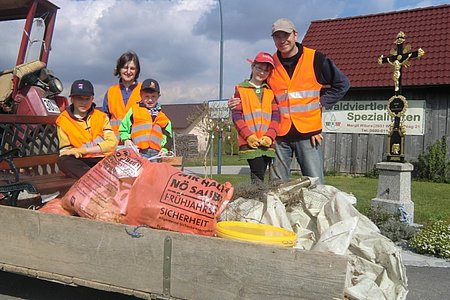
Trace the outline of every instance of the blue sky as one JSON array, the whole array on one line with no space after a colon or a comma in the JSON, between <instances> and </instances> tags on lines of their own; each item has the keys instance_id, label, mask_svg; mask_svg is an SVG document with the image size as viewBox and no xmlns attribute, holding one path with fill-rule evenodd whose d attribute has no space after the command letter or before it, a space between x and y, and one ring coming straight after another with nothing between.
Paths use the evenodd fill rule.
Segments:
<instances>
[{"instance_id":1,"label":"blue sky","mask_svg":"<svg viewBox=\"0 0 450 300\"><path fill-rule=\"evenodd\" d=\"M112 75L118 56L126 50L134 50L139 56L141 64L141 75L139 79L154 78L160 82L162 92L161 103L197 103L219 98L220 29L218 0L49 0L59 7L48 66L63 82L65 89L62 95L67 95L72 81L82 78L92 80L96 90L95 101L100 104L108 86L117 82L117 78ZM372 14L445 4L449 1L413 1L373 0L359 1L329 0L222 0L224 45L223 90L224 99L231 96L235 84L247 78L250 70L247 58L253 58L259 51L274 52L275 48L270 35L271 25L278 18L285 17L293 20L299 32L299 42L304 35L311 21ZM0 70L11 68L15 62L21 36L22 21L0 23L1 47ZM32 35L39 36L39 27L35 26ZM31 50L29 60L34 55Z\"/></svg>"}]
</instances>

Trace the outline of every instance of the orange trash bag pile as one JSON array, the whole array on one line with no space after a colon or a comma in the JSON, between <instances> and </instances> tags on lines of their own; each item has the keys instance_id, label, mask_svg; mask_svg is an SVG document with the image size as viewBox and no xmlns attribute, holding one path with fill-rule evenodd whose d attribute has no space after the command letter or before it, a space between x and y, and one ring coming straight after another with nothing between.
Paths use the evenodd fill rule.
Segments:
<instances>
[{"instance_id":1,"label":"orange trash bag pile","mask_svg":"<svg viewBox=\"0 0 450 300\"><path fill-rule=\"evenodd\" d=\"M221 184L211 179L204 179L194 175L186 174L166 163L150 163L136 180L135 184L130 191L127 213L124 217L124 223L134 225L145 224L155 228L213 236L217 218L231 199L234 190L230 183Z\"/></svg>"},{"instance_id":2,"label":"orange trash bag pile","mask_svg":"<svg viewBox=\"0 0 450 300\"><path fill-rule=\"evenodd\" d=\"M79 180L66 194L62 199L62 204L65 209L75 213L80 216L98 220L134 225L146 225L153 228L213 236L217 218L231 199L234 190L229 181L223 184L211 179L204 179L194 175L186 174L166 163L154 163L149 161L130 149L123 149L103 159Z\"/></svg>"},{"instance_id":3,"label":"orange trash bag pile","mask_svg":"<svg viewBox=\"0 0 450 300\"><path fill-rule=\"evenodd\" d=\"M62 205L67 210L73 212L82 217L111 222L121 223L123 217L126 213L129 193L136 179L144 169L144 165L151 164L132 149L123 149L112 154L106 157L98 163L92 168L69 189L62 199Z\"/></svg>"},{"instance_id":4,"label":"orange trash bag pile","mask_svg":"<svg viewBox=\"0 0 450 300\"><path fill-rule=\"evenodd\" d=\"M74 213L66 210L66 209L63 208L62 203L60 198L56 198L46 203L45 204L43 207L39 208L39 209L40 212L44 212L61 215L67 216L71 216L75 214Z\"/></svg>"}]
</instances>

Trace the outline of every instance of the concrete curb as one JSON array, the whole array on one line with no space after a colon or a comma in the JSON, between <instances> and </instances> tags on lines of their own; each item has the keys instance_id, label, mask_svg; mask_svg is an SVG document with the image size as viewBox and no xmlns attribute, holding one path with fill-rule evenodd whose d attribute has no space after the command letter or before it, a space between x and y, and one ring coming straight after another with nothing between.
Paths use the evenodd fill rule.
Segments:
<instances>
[{"instance_id":1,"label":"concrete curb","mask_svg":"<svg viewBox=\"0 0 450 300\"><path fill-rule=\"evenodd\" d=\"M402 249L402 259L405 266L427 267L450 268L450 261L443 259L431 256L418 254L411 251Z\"/></svg>"}]
</instances>

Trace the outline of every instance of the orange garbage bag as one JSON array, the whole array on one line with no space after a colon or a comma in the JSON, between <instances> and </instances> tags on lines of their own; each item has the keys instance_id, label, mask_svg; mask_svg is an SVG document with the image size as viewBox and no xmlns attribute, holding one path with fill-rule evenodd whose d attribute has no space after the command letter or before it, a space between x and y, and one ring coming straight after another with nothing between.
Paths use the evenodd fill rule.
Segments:
<instances>
[{"instance_id":1,"label":"orange garbage bag","mask_svg":"<svg viewBox=\"0 0 450 300\"><path fill-rule=\"evenodd\" d=\"M62 199L62 204L64 208L79 215L79 216L104 221L120 223L122 218L126 213L129 193L136 179L143 170L145 165L150 164L149 161L131 149L125 148L106 157L98 163L73 185Z\"/></svg>"},{"instance_id":2,"label":"orange garbage bag","mask_svg":"<svg viewBox=\"0 0 450 300\"><path fill-rule=\"evenodd\" d=\"M41 212L45 212L50 213L67 216L71 216L75 214L63 208L62 203L60 198L56 198L46 203L45 204L45 205L38 209Z\"/></svg>"},{"instance_id":3,"label":"orange garbage bag","mask_svg":"<svg viewBox=\"0 0 450 300\"><path fill-rule=\"evenodd\" d=\"M234 189L229 182L223 184L211 179L206 179L193 175L186 174L166 163L149 163L136 180L129 194L127 213L123 219L123 223L134 225L147 225L153 228L213 236L217 218L225 207L232 197Z\"/></svg>"}]
</instances>

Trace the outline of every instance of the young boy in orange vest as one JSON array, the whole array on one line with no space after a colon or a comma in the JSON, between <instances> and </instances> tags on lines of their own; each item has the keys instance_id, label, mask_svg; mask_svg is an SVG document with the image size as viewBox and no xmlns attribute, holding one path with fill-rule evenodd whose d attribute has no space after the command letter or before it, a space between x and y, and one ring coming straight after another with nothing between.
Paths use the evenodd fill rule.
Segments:
<instances>
[{"instance_id":1,"label":"young boy in orange vest","mask_svg":"<svg viewBox=\"0 0 450 300\"><path fill-rule=\"evenodd\" d=\"M109 119L106 114L96 109L93 102L94 98L94 89L92 83L86 80L75 80L72 85L70 96L72 104L63 112L59 115L56 121L59 144L60 156L57 162L59 169L65 174L73 178L80 178L96 164L106 156L114 151L117 145L117 139L111 127Z\"/></svg>"},{"instance_id":2,"label":"young boy in orange vest","mask_svg":"<svg viewBox=\"0 0 450 300\"><path fill-rule=\"evenodd\" d=\"M124 145L128 147L136 146L143 157L154 158L162 151L166 152L172 149L173 144L171 123L167 116L162 112L158 101L160 97L160 87L158 82L153 79L145 79L141 86L140 93L141 99L138 105L133 106L127 113L123 119L119 128L120 138Z\"/></svg>"}]
</instances>

